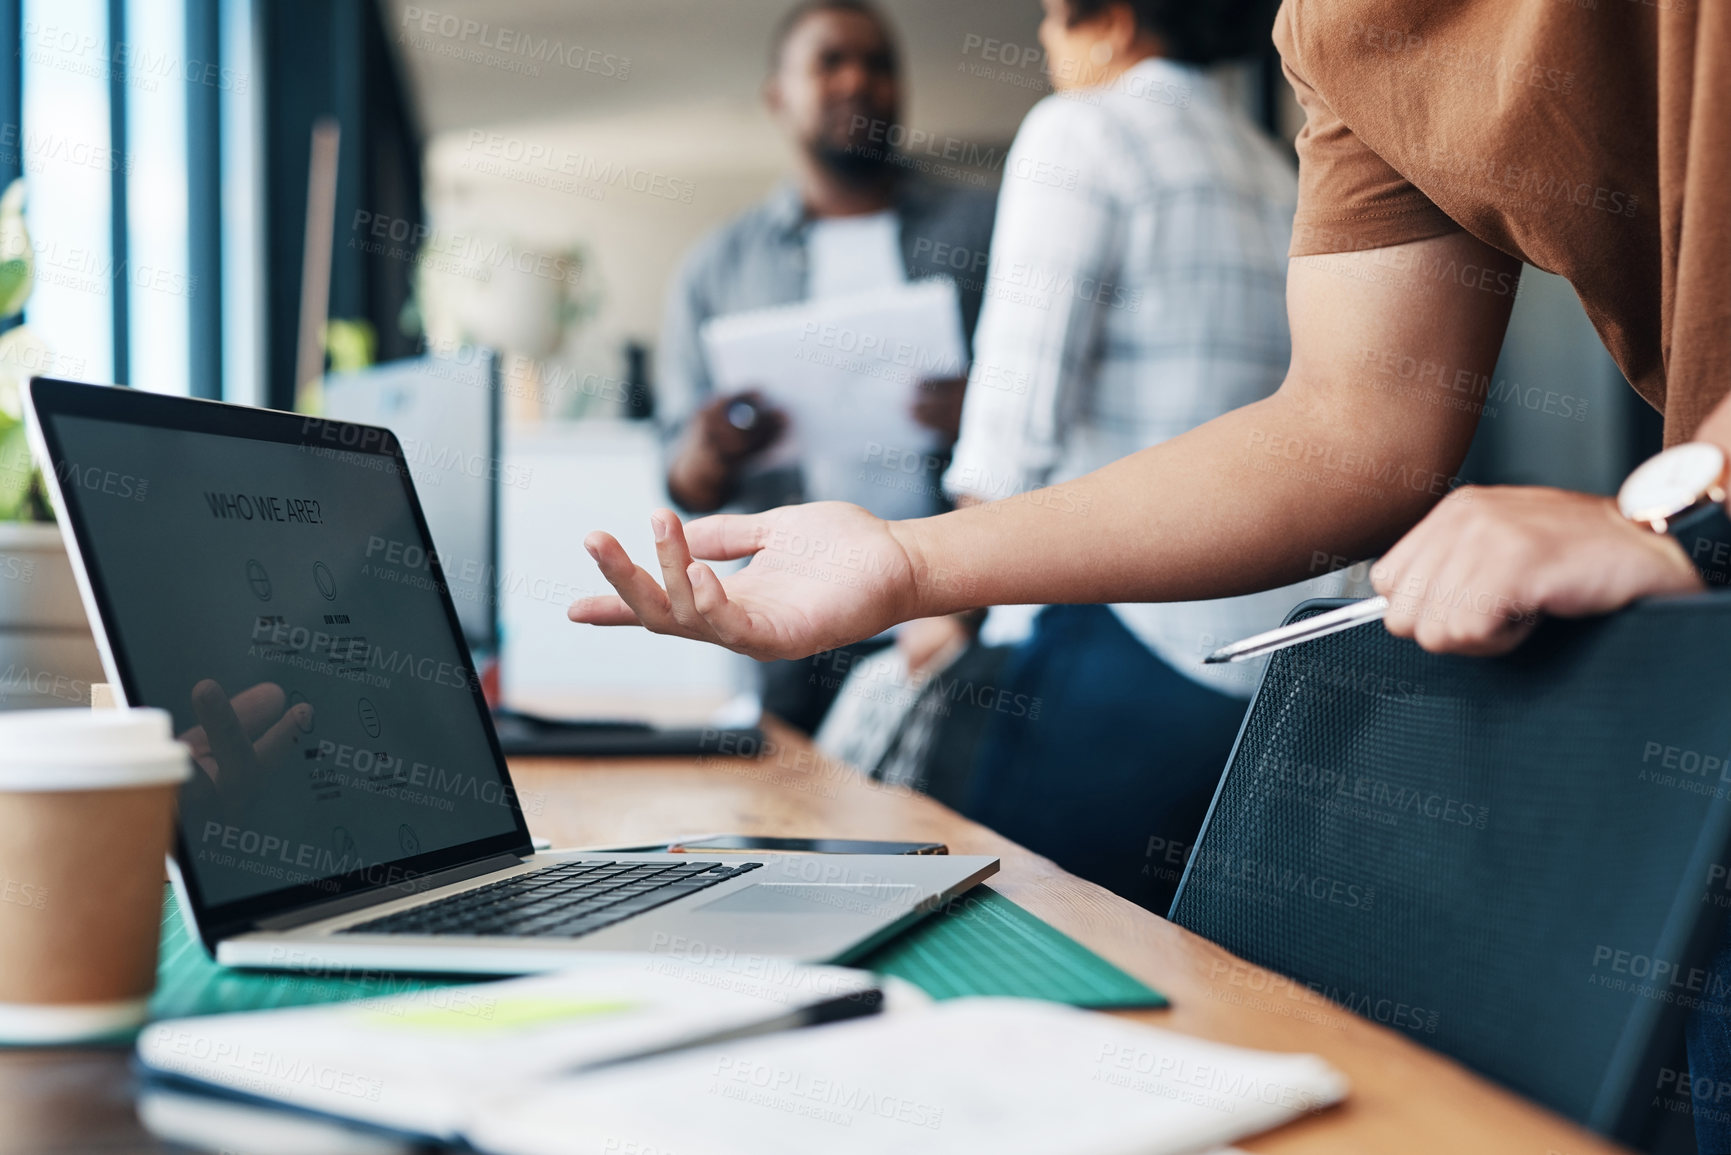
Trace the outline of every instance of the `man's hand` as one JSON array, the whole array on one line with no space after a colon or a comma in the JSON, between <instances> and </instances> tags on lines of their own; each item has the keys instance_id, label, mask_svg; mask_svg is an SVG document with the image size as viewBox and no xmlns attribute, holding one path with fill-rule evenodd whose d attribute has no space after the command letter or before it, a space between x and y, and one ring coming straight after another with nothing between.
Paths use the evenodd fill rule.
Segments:
<instances>
[{"instance_id":1,"label":"man's hand","mask_svg":"<svg viewBox=\"0 0 1731 1155\"><path fill-rule=\"evenodd\" d=\"M669 467L668 486L671 495L685 508L700 511L714 510L729 501L737 488L739 470L754 457L775 443L786 429L786 416L754 390L712 400L694 415Z\"/></svg>"},{"instance_id":2,"label":"man's hand","mask_svg":"<svg viewBox=\"0 0 1731 1155\"><path fill-rule=\"evenodd\" d=\"M258 780L259 776L285 762L298 734L312 729L314 711L310 703L302 702L289 706L283 688L273 683L259 683L230 698L218 682L204 678L191 691L191 705L200 724L177 736L190 749L194 761L212 781L229 787Z\"/></svg>"},{"instance_id":3,"label":"man's hand","mask_svg":"<svg viewBox=\"0 0 1731 1155\"><path fill-rule=\"evenodd\" d=\"M952 445L958 439L967 380L965 376L921 381L912 411L915 420L924 426L941 434L947 445Z\"/></svg>"},{"instance_id":4,"label":"man's hand","mask_svg":"<svg viewBox=\"0 0 1731 1155\"><path fill-rule=\"evenodd\" d=\"M1492 656L1515 648L1545 614L1572 618L1614 611L1644 596L1701 589L1702 582L1675 540L1624 520L1611 499L1540 487L1464 487L1444 500L1373 567L1372 582L1391 602L1384 624L1396 636L1411 637L1429 651Z\"/></svg>"},{"instance_id":5,"label":"man's hand","mask_svg":"<svg viewBox=\"0 0 1731 1155\"><path fill-rule=\"evenodd\" d=\"M683 525L669 509L651 515L661 582L633 563L613 536L595 531L584 544L619 595L581 598L567 610L571 621L599 625L642 625L655 632L713 642L758 659L797 658L871 637L899 621L918 615L915 580L943 582L942 575L929 574L900 523L886 523L858 507L835 501L779 508L760 515L718 515ZM751 559L748 565L725 582L695 557L712 560Z\"/></svg>"}]
</instances>

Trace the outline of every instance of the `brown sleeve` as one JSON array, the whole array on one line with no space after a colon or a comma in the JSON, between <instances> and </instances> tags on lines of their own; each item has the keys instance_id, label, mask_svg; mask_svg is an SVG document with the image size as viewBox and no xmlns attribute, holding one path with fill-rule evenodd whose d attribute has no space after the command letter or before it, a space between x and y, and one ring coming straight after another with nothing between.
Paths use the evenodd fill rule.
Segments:
<instances>
[{"instance_id":1,"label":"brown sleeve","mask_svg":"<svg viewBox=\"0 0 1731 1155\"><path fill-rule=\"evenodd\" d=\"M1296 0L1284 0L1275 21L1274 40L1281 54L1286 77L1307 117L1295 141L1299 159L1299 192L1290 253L1291 257L1354 251L1395 245L1456 232L1460 227L1358 137L1304 77L1294 28Z\"/></svg>"}]
</instances>

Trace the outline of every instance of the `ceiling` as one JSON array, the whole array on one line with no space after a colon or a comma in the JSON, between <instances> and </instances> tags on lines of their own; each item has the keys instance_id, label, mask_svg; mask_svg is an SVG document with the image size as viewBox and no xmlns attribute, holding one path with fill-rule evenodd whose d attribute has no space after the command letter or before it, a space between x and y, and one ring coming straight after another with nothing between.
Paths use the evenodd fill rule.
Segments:
<instances>
[{"instance_id":1,"label":"ceiling","mask_svg":"<svg viewBox=\"0 0 1731 1155\"><path fill-rule=\"evenodd\" d=\"M423 129L429 137L466 130L536 124L625 124L644 121L675 127L683 114L693 114L691 138L700 138L715 120L757 119L770 30L792 0L431 0L431 5L381 0L391 40L403 61ZM979 142L1007 141L1030 106L1045 90L1037 61L1009 67L980 59L985 43L1006 41L1032 48L1040 9L1039 0L882 0L902 38L910 81L909 124ZM565 50L564 60L551 57L546 44ZM984 66L984 77L967 70Z\"/></svg>"}]
</instances>

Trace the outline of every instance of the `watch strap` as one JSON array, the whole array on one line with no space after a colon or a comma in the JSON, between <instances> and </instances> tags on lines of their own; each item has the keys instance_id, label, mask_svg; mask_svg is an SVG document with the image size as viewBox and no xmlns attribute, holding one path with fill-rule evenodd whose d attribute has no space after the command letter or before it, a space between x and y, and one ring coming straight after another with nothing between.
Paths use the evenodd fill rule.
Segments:
<instances>
[{"instance_id":1,"label":"watch strap","mask_svg":"<svg viewBox=\"0 0 1731 1155\"><path fill-rule=\"evenodd\" d=\"M1698 508L1679 515L1670 521L1666 530L1683 548L1691 563L1706 583L1714 587L1731 587L1731 517L1720 502L1708 501Z\"/></svg>"}]
</instances>

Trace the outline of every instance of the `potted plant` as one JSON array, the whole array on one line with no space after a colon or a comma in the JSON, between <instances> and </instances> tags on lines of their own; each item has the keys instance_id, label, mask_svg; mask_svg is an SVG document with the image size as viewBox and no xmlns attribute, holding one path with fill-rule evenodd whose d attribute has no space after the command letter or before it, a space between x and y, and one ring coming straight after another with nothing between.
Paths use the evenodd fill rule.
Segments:
<instances>
[{"instance_id":1,"label":"potted plant","mask_svg":"<svg viewBox=\"0 0 1731 1155\"><path fill-rule=\"evenodd\" d=\"M24 220L24 183L20 177L0 197L0 326L10 326L0 333L0 709L88 705L91 685L104 675L64 547L25 437L21 387L29 376L52 368L53 358L46 345L20 320L33 285L33 251Z\"/></svg>"}]
</instances>

